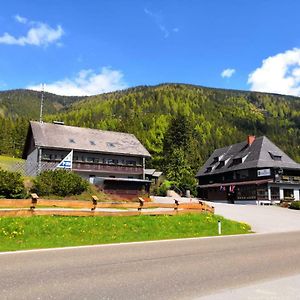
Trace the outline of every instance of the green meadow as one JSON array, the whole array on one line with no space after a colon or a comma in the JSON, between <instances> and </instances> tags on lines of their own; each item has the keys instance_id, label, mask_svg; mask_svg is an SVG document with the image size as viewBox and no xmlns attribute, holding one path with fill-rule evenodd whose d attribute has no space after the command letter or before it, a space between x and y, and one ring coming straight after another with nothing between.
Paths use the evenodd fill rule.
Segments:
<instances>
[{"instance_id":1,"label":"green meadow","mask_svg":"<svg viewBox=\"0 0 300 300\"><path fill-rule=\"evenodd\" d=\"M249 225L229 220L217 215L204 213L202 214L191 214L171 216L147 216L111 217L70 217L48 216L20 217L4 217L0 218L0 251L11 251L27 249L46 248L87 245L143 241L213 236L218 235L218 219L222 224L222 234L225 235L250 233L251 229Z\"/></svg>"}]
</instances>

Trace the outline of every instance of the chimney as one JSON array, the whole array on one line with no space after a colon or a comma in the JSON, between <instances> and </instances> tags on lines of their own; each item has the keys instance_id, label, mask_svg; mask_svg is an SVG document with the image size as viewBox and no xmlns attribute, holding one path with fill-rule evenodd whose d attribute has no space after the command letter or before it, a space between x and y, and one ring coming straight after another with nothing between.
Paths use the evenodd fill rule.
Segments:
<instances>
[{"instance_id":1,"label":"chimney","mask_svg":"<svg viewBox=\"0 0 300 300\"><path fill-rule=\"evenodd\" d=\"M254 142L256 137L252 135L249 135L247 138L247 142L248 146L251 146L253 142Z\"/></svg>"}]
</instances>

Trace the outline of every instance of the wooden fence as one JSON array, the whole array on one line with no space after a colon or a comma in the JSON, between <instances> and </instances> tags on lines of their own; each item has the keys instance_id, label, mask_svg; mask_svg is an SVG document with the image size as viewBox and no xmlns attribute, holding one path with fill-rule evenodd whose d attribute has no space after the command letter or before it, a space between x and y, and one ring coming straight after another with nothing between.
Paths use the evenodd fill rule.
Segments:
<instances>
[{"instance_id":1,"label":"wooden fence","mask_svg":"<svg viewBox=\"0 0 300 300\"><path fill-rule=\"evenodd\" d=\"M214 213L214 207L210 206L205 203L200 201L197 203L181 203L176 200L172 203L158 203L146 202L141 198L139 198L139 202L99 202L96 196L92 196L92 201L66 200L56 200L40 199L36 194L32 194L32 198L19 200L13 199L0 199L0 216L22 216L45 215L76 216L122 216L145 215L170 215L190 213L200 213L205 212ZM106 209L113 209L110 211L104 210Z\"/></svg>"}]
</instances>

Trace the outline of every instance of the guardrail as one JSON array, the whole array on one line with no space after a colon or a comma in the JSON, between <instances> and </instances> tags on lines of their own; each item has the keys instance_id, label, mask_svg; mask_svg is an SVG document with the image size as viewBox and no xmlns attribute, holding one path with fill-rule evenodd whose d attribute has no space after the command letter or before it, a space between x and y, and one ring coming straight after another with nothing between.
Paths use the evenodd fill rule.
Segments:
<instances>
[{"instance_id":1,"label":"guardrail","mask_svg":"<svg viewBox=\"0 0 300 300\"><path fill-rule=\"evenodd\" d=\"M139 202L100 202L96 196L92 196L91 201L67 200L56 200L40 199L37 194L32 194L30 199L23 199L19 200L13 199L0 199L0 216L22 216L45 215L76 216L122 216L145 215L171 215L189 213L201 213L203 212L214 213L214 208L201 201L197 203L179 203L178 200L174 200L174 204L170 203L158 203L146 202L141 198L139 198ZM121 209L118 211L106 211L100 209Z\"/></svg>"}]
</instances>

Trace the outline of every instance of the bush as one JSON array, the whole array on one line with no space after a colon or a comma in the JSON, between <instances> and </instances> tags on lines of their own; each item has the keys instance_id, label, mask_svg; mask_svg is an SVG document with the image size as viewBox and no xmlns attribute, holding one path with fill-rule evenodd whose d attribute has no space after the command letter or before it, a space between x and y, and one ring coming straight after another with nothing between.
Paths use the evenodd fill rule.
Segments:
<instances>
[{"instance_id":1,"label":"bush","mask_svg":"<svg viewBox=\"0 0 300 300\"><path fill-rule=\"evenodd\" d=\"M289 208L292 209L300 210L300 201L294 201L290 204Z\"/></svg>"},{"instance_id":2,"label":"bush","mask_svg":"<svg viewBox=\"0 0 300 300\"><path fill-rule=\"evenodd\" d=\"M157 191L158 196L165 196L167 195L167 191L174 185L174 182L172 181L165 180L159 187Z\"/></svg>"},{"instance_id":3,"label":"bush","mask_svg":"<svg viewBox=\"0 0 300 300\"><path fill-rule=\"evenodd\" d=\"M88 182L80 177L80 176L72 172L66 170L58 169L56 170L48 170L43 172L35 178L34 183L32 190L40 195L56 195L61 196L78 195L87 190L88 186Z\"/></svg>"},{"instance_id":4,"label":"bush","mask_svg":"<svg viewBox=\"0 0 300 300\"><path fill-rule=\"evenodd\" d=\"M21 174L16 172L11 172L0 169L0 198L13 198L11 199L19 198L24 198L26 197L26 193Z\"/></svg>"}]
</instances>

